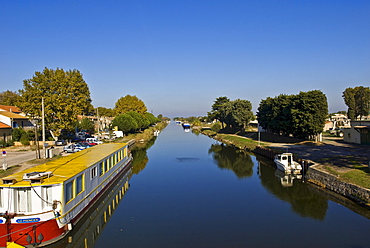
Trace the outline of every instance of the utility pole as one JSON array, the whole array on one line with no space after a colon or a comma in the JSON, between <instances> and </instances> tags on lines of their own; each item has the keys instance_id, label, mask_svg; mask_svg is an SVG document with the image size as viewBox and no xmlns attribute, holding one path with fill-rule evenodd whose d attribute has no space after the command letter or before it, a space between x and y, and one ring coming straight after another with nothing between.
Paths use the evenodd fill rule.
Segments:
<instances>
[{"instance_id":1,"label":"utility pole","mask_svg":"<svg viewBox=\"0 0 370 248\"><path fill-rule=\"evenodd\" d=\"M44 158L46 158L46 154L45 139L45 122L44 113L45 115L44 110L44 98L42 98L42 130L43 146L43 150Z\"/></svg>"}]
</instances>

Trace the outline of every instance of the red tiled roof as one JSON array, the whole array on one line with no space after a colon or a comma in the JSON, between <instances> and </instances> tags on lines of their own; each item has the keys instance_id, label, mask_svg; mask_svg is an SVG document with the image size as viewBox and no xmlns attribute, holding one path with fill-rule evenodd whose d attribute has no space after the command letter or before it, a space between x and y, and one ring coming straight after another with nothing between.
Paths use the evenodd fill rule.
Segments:
<instances>
[{"instance_id":1,"label":"red tiled roof","mask_svg":"<svg viewBox=\"0 0 370 248\"><path fill-rule=\"evenodd\" d=\"M11 126L9 126L1 122L0 123L0 129L4 129L9 128L11 129Z\"/></svg>"},{"instance_id":2,"label":"red tiled roof","mask_svg":"<svg viewBox=\"0 0 370 248\"><path fill-rule=\"evenodd\" d=\"M0 105L0 109L4 110L5 111L19 113L23 112L18 108L19 107L13 106Z\"/></svg>"}]
</instances>

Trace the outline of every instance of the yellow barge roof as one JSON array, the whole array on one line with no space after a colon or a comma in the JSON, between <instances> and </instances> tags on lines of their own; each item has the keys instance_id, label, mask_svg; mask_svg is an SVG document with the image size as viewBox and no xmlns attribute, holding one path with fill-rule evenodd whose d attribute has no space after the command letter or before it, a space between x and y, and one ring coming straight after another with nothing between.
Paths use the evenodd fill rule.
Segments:
<instances>
[{"instance_id":1,"label":"yellow barge roof","mask_svg":"<svg viewBox=\"0 0 370 248\"><path fill-rule=\"evenodd\" d=\"M16 173L3 178L0 183L0 187L21 187L30 186L30 180L23 180L23 175L27 173L36 172L52 172L52 176L44 179L42 183L37 183L40 184L46 185L63 183L63 182L76 175L87 168L95 164L100 161L127 145L127 143L110 143L108 144L103 144L97 145L75 153L57 159ZM4 184L2 180L15 180L14 184ZM34 183L31 185L35 185Z\"/></svg>"}]
</instances>

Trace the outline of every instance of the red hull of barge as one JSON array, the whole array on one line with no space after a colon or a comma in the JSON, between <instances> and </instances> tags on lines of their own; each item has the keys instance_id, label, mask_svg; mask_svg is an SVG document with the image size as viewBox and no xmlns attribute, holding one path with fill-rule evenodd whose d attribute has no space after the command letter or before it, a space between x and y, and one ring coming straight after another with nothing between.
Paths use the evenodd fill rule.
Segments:
<instances>
[{"instance_id":1,"label":"red hull of barge","mask_svg":"<svg viewBox=\"0 0 370 248\"><path fill-rule=\"evenodd\" d=\"M58 239L63 236L66 231L63 227L59 229L56 218L45 222L29 223L24 224L20 223L13 223L9 226L5 223L0 225L0 247L6 247L8 242L14 242L22 246L31 245L27 242L27 238L29 235L32 239L31 244L35 242L41 242L37 239L40 238L41 233L43 237L42 243L50 241L56 239Z\"/></svg>"}]
</instances>

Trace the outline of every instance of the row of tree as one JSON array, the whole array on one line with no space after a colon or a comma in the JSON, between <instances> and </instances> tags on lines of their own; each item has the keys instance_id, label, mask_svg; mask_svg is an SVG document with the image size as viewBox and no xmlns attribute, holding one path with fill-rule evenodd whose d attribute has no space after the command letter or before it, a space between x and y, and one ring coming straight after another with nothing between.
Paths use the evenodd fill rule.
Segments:
<instances>
[{"instance_id":1,"label":"row of tree","mask_svg":"<svg viewBox=\"0 0 370 248\"><path fill-rule=\"evenodd\" d=\"M149 126L159 122L159 119L152 114L148 112L146 112L143 114L140 113L135 111L130 111L119 115L115 117L112 123L112 125L118 129L119 130L125 132L123 133L135 132L140 131L149 127Z\"/></svg>"},{"instance_id":2,"label":"row of tree","mask_svg":"<svg viewBox=\"0 0 370 248\"><path fill-rule=\"evenodd\" d=\"M73 130L78 126L76 123L78 115L92 116L93 115L115 117L122 121L122 115L130 112L136 123L129 131L142 129L158 121L152 114L147 113L147 109L143 101L134 96L128 95L117 100L114 109L110 109L101 107L95 108L93 107L89 88L82 75L78 70L50 69L46 68L41 72L35 72L35 75L30 79L23 80L23 88L18 92L6 91L0 94L0 104L7 105L17 106L33 120L41 119L43 113L45 118L46 128L54 131L57 137L62 130ZM117 128L123 128L123 131L128 131L127 127L121 125L121 121L115 121ZM44 102L44 114L42 111L42 102ZM126 115L124 119L129 119Z\"/></svg>"},{"instance_id":3,"label":"row of tree","mask_svg":"<svg viewBox=\"0 0 370 248\"><path fill-rule=\"evenodd\" d=\"M328 113L327 97L319 90L312 90L314 91L302 92L296 95L286 95L282 94L273 98L269 97L261 101L258 108L257 119L260 126L269 131L276 133L287 135L292 135L298 138L307 139L312 138L322 132Z\"/></svg>"}]
</instances>

